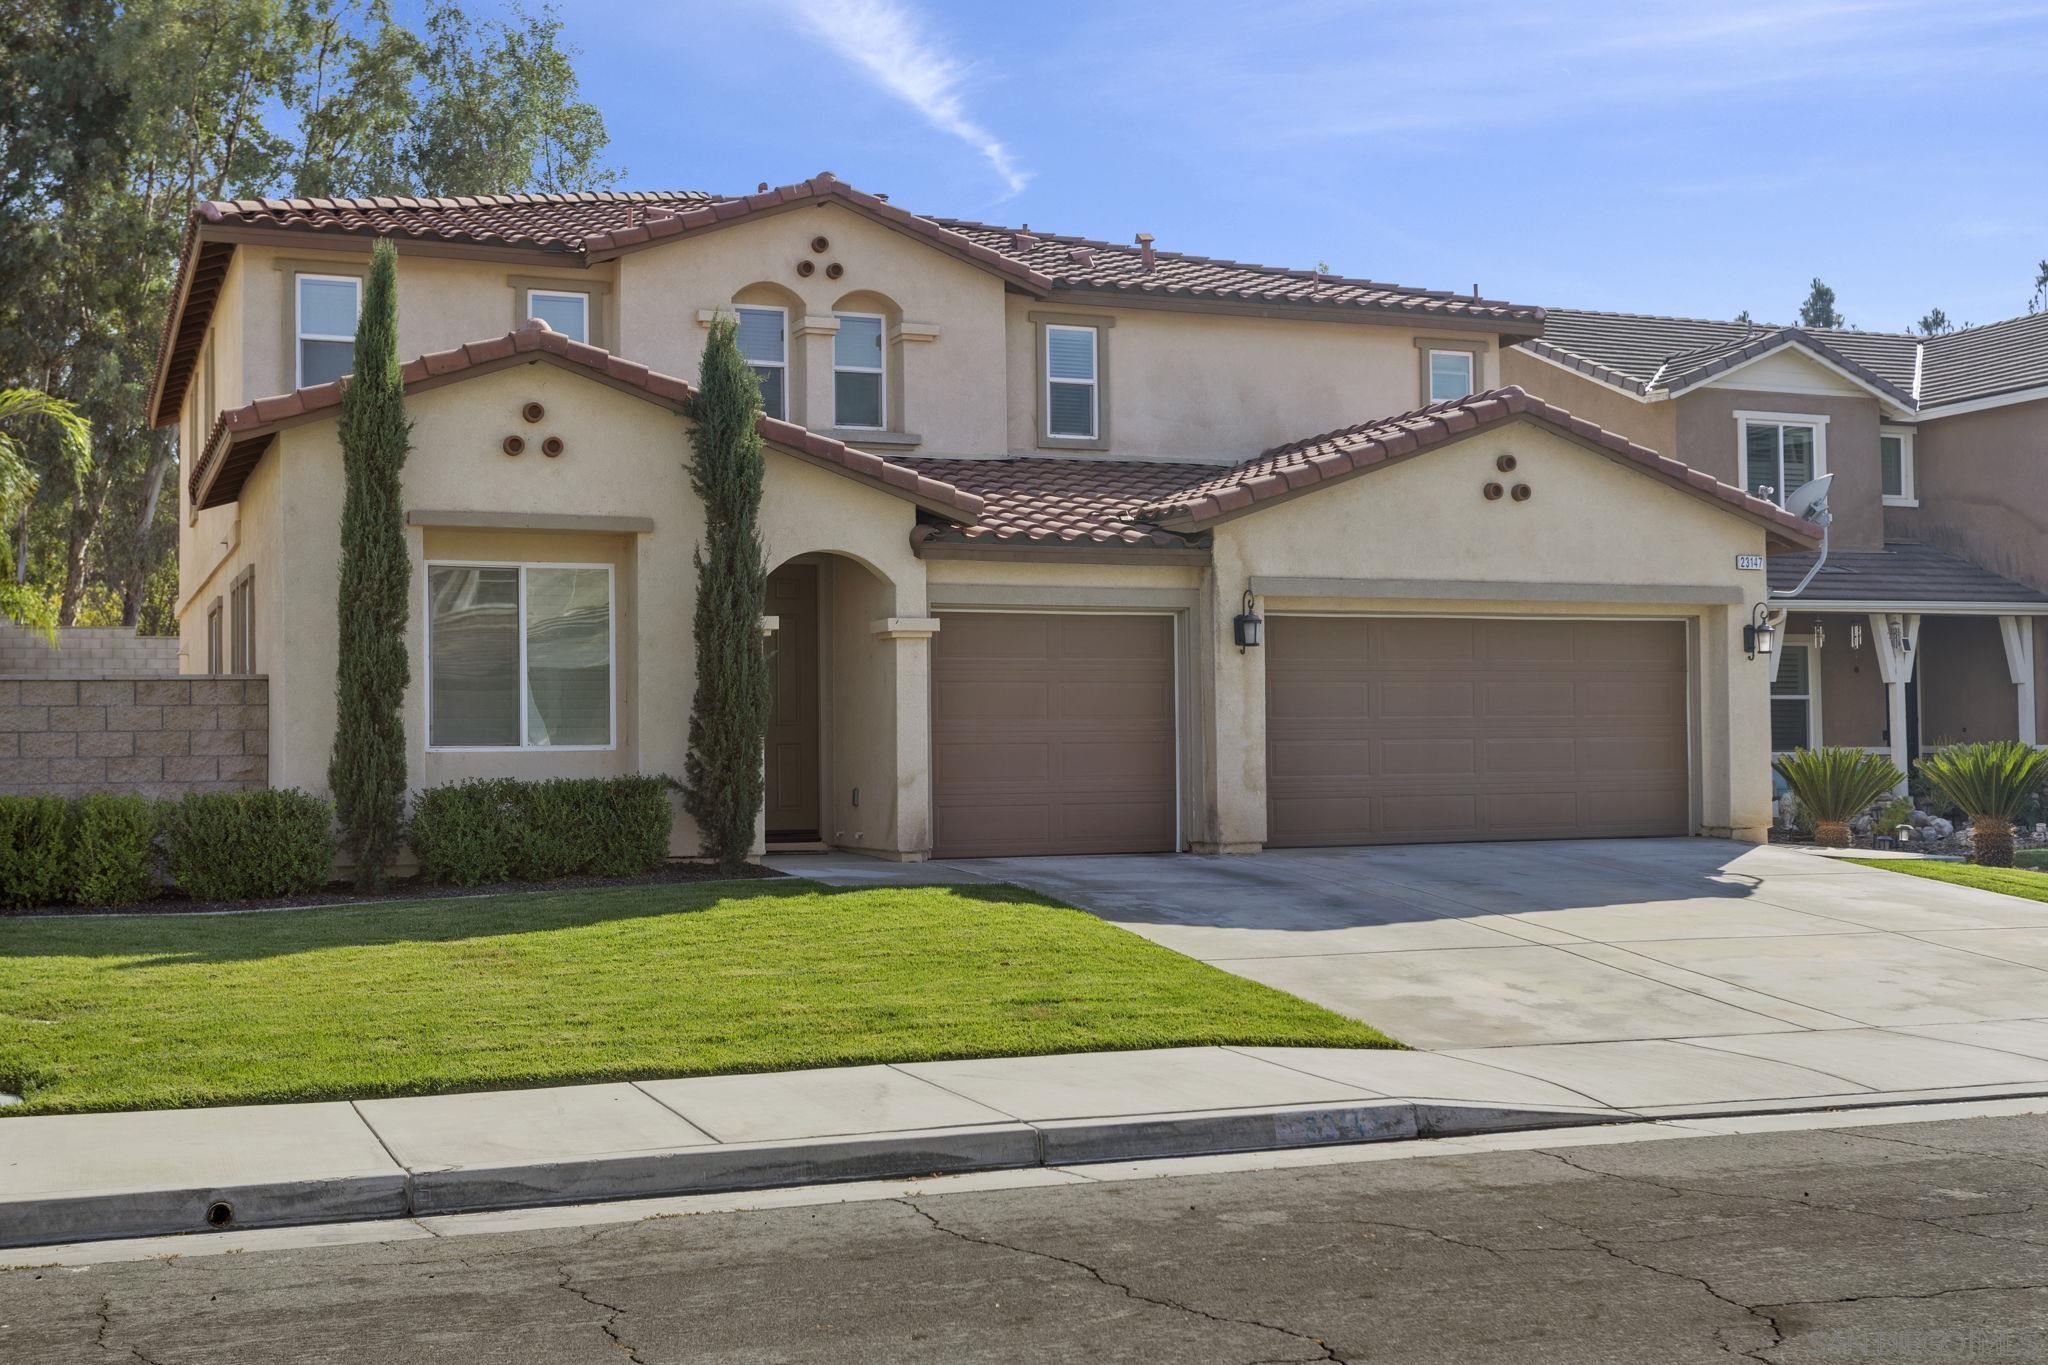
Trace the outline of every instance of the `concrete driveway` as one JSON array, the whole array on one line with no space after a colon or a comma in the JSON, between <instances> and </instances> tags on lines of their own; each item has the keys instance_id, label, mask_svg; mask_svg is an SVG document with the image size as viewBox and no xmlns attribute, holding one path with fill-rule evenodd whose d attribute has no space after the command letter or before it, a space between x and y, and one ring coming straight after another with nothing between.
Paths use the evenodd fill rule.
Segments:
<instances>
[{"instance_id":1,"label":"concrete driveway","mask_svg":"<svg viewBox=\"0 0 2048 1365\"><path fill-rule=\"evenodd\" d=\"M1703 840L1642 840L1278 851L1240 859L1175 856L975 860L907 867L833 858L848 880L1000 881L1021 884L1071 902L1172 949L1368 1021L1417 1049L1521 1078L1517 1094L1655 1113L1800 1101L2048 1092L2048 904L1961 888L1792 851ZM1344 1068L1335 1058L1294 1058L1320 1075ZM817 875L793 858L788 870Z\"/></svg>"}]
</instances>

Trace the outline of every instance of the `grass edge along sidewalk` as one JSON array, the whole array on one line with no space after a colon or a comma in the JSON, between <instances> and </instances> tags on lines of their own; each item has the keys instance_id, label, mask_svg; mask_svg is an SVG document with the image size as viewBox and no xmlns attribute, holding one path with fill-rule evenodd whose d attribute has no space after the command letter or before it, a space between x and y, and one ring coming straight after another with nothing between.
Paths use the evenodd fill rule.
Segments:
<instances>
[{"instance_id":1,"label":"grass edge along sidewalk","mask_svg":"<svg viewBox=\"0 0 2048 1365\"><path fill-rule=\"evenodd\" d=\"M1850 858L1844 860L1866 867L2039 901L2048 902L2048 873L2031 866L2004 868L1981 867L1973 864L1925 859L1866 859Z\"/></svg>"},{"instance_id":2,"label":"grass edge along sidewalk","mask_svg":"<svg viewBox=\"0 0 2048 1365\"><path fill-rule=\"evenodd\" d=\"M783 880L666 884L222 916L105 916L0 919L0 1089L23 1096L4 1116L380 1097L874 1063L1201 1045L1399 1046L1370 1026L1183 956L1086 913L1011 886L991 885L839 889Z\"/></svg>"}]
</instances>

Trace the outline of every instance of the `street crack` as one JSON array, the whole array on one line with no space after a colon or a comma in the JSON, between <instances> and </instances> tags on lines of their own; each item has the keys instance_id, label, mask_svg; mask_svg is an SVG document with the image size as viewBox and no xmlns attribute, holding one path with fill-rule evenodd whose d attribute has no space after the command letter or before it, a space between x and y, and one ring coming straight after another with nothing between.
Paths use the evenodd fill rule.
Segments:
<instances>
[{"instance_id":1,"label":"street crack","mask_svg":"<svg viewBox=\"0 0 2048 1365\"><path fill-rule=\"evenodd\" d=\"M615 1348L621 1351L635 1365L648 1365L635 1347L626 1341L617 1330L617 1322L627 1311L624 1307L603 1301L574 1283L572 1273L566 1265L557 1269L560 1276L559 1288L575 1296L588 1305L607 1313L606 1319L600 1324L600 1329Z\"/></svg>"},{"instance_id":2,"label":"street crack","mask_svg":"<svg viewBox=\"0 0 2048 1365\"><path fill-rule=\"evenodd\" d=\"M913 1200L900 1197L894 1200L925 1220L935 1231L968 1243L1054 1262L1083 1272L1098 1283L1134 1301L1179 1312L1216 1324L1248 1327L1285 1336L1314 1349L1315 1355L1286 1358L1292 1361L1319 1361L1350 1365L1320 1338L1302 1331L1266 1321L1215 1314L1186 1303L1145 1294L1127 1284L1109 1277L1096 1267L1078 1259L980 1236L947 1225ZM1260 1358L1249 1365L1283 1365L1281 1358Z\"/></svg>"}]
</instances>

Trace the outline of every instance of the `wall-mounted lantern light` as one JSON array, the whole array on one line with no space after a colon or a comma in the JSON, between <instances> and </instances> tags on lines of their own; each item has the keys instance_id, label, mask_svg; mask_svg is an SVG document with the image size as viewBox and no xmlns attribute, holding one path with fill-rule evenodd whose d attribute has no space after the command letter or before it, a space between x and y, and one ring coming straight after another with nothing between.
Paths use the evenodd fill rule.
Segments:
<instances>
[{"instance_id":1,"label":"wall-mounted lantern light","mask_svg":"<svg viewBox=\"0 0 2048 1365\"><path fill-rule=\"evenodd\" d=\"M1263 619L1256 613L1253 593L1247 587L1243 599L1243 611L1233 619L1234 639L1241 655L1248 649L1262 645Z\"/></svg>"},{"instance_id":2,"label":"wall-mounted lantern light","mask_svg":"<svg viewBox=\"0 0 2048 1365\"><path fill-rule=\"evenodd\" d=\"M1751 621L1743 628L1743 645L1746 655L1751 659L1770 655L1774 650L1776 630L1771 623L1768 607L1759 601L1754 608Z\"/></svg>"}]
</instances>

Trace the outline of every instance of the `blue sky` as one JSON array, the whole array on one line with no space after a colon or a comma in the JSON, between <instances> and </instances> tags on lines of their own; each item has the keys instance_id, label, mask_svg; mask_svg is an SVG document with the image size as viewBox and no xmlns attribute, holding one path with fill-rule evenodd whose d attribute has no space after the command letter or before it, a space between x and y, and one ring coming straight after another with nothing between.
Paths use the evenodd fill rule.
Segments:
<instances>
[{"instance_id":1,"label":"blue sky","mask_svg":"<svg viewBox=\"0 0 2048 1365\"><path fill-rule=\"evenodd\" d=\"M746 190L827 170L915 210L1124 241L1150 230L1162 248L1461 290L1535 304L1789 320L1816 273L1832 284L1852 325L1901 330L1934 304L1958 321L1985 322L2024 311L2037 260L2048 255L2048 177L2043 177L2048 3L1773 0L1500 3L1400 0L1060 4L907 0L761 0L742 4L619 0L562 8L588 92L606 113L625 187Z\"/></svg>"}]
</instances>

